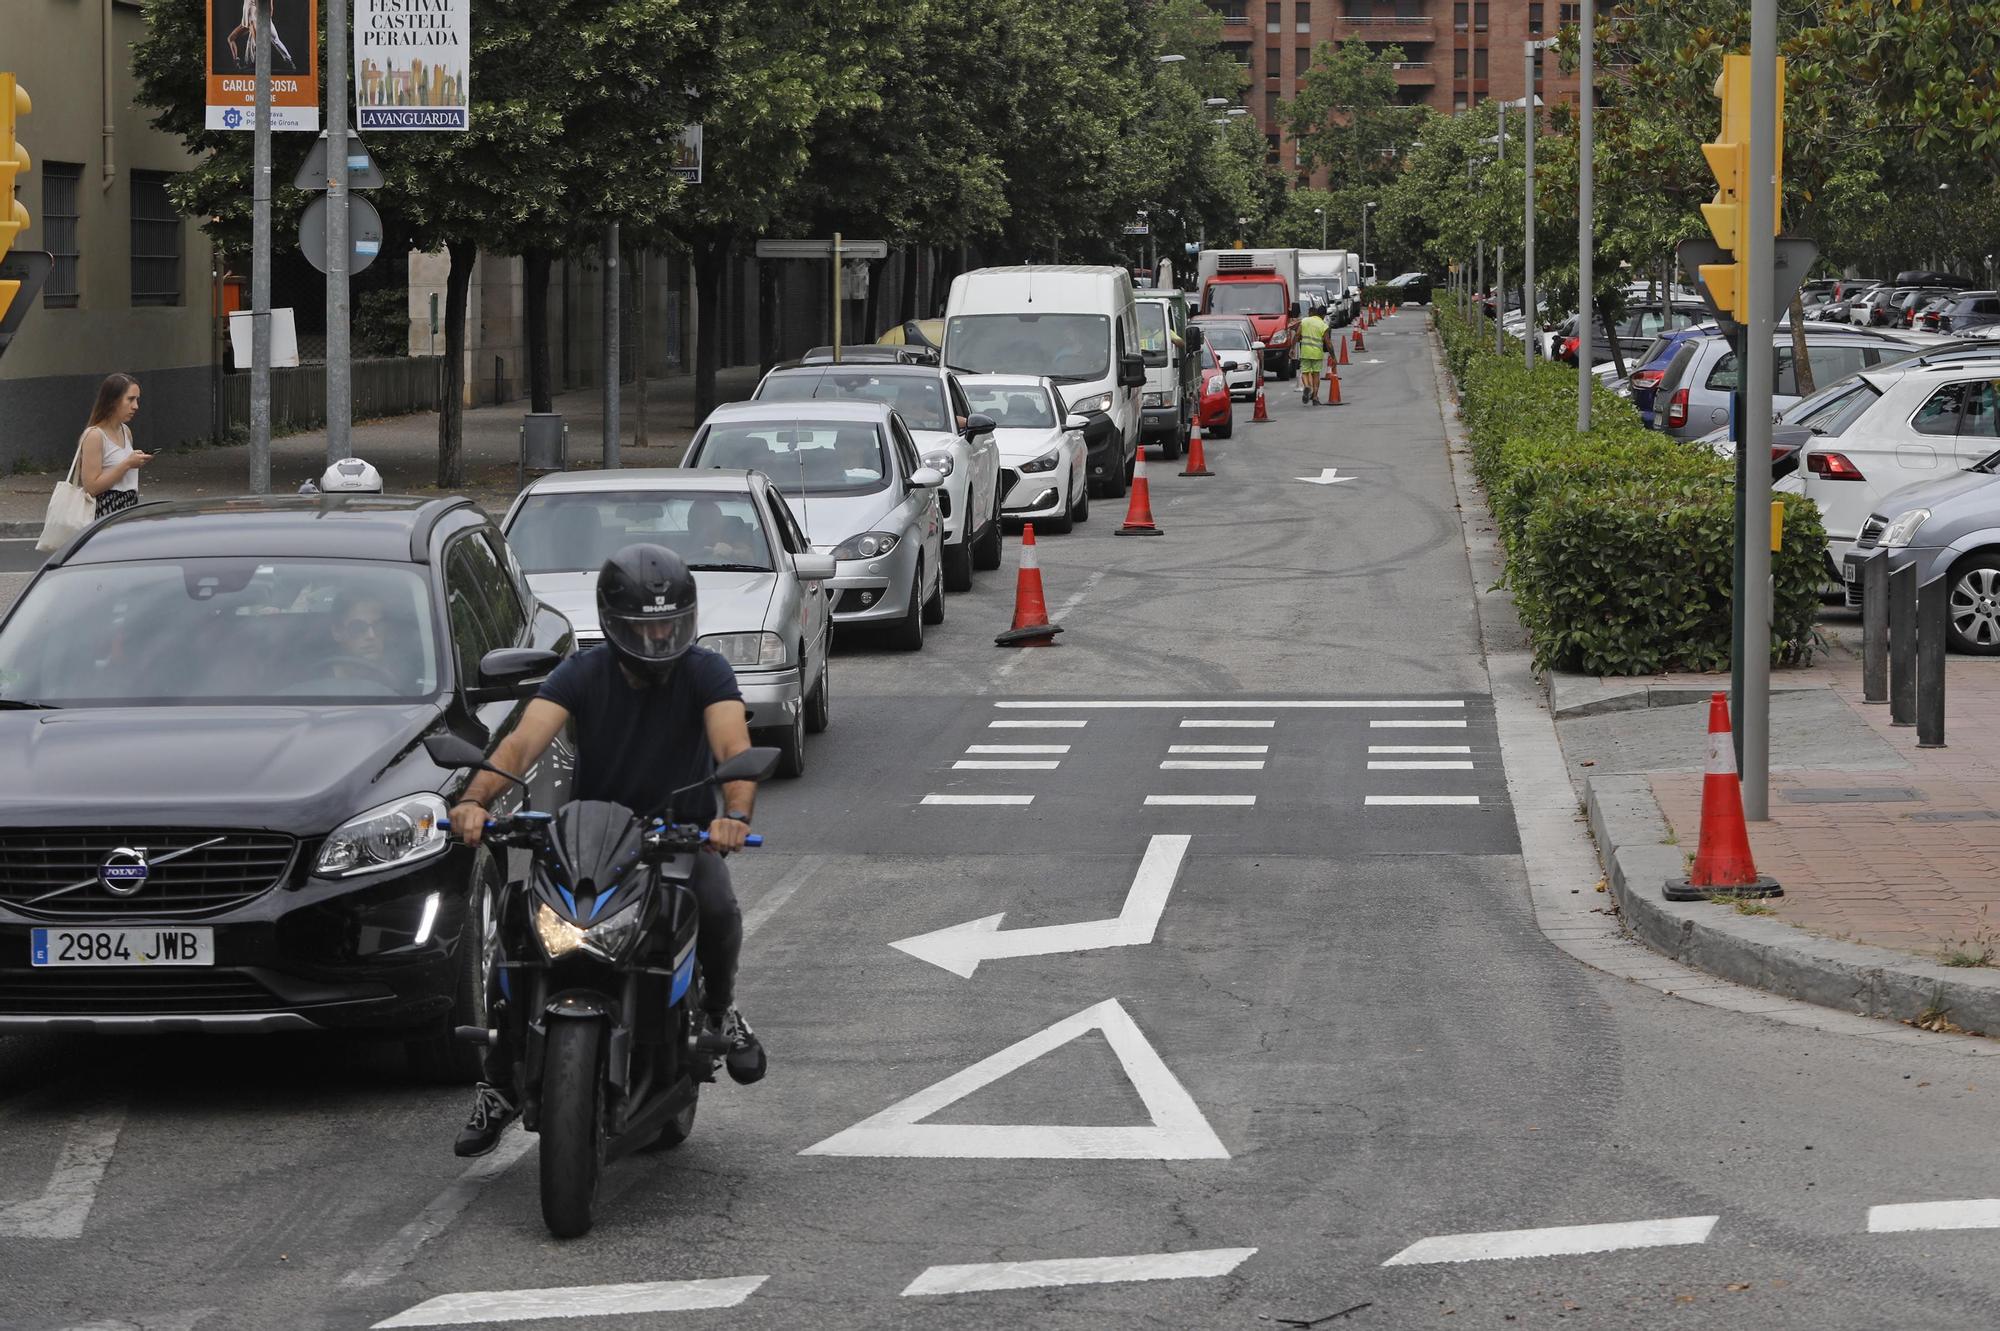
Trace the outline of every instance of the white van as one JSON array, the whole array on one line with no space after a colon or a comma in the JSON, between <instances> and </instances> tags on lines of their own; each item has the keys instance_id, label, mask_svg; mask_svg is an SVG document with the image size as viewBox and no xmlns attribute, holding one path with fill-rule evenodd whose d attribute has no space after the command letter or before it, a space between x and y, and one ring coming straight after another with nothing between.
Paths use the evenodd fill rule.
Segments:
<instances>
[{"instance_id":1,"label":"white van","mask_svg":"<svg viewBox=\"0 0 2000 1331\"><path fill-rule=\"evenodd\" d=\"M1359 257L1354 252L1342 250L1300 250L1298 262L1300 298L1303 302L1319 301L1327 307L1329 322L1340 327L1351 323L1355 313L1361 282Z\"/></svg>"},{"instance_id":2,"label":"white van","mask_svg":"<svg viewBox=\"0 0 2000 1331\"><path fill-rule=\"evenodd\" d=\"M946 307L943 359L946 365L963 372L1042 375L1054 380L1068 413L1087 417L1088 476L1095 497L1122 497L1140 436L1142 392L1146 383L1132 282L1126 269L1106 266L1033 265L974 270L953 279Z\"/></svg>"}]
</instances>

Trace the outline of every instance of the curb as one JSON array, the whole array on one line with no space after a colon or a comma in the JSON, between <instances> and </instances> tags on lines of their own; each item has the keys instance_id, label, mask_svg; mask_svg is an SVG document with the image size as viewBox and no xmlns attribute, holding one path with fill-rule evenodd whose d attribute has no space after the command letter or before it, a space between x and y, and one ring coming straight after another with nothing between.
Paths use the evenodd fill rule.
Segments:
<instances>
[{"instance_id":1,"label":"curb","mask_svg":"<svg viewBox=\"0 0 2000 1331\"><path fill-rule=\"evenodd\" d=\"M29 521L0 521L0 539L39 538L44 523Z\"/></svg>"},{"instance_id":2,"label":"curb","mask_svg":"<svg viewBox=\"0 0 2000 1331\"><path fill-rule=\"evenodd\" d=\"M1562 720L1658 708L1706 703L1716 689L1728 690L1727 676L1719 676L1716 685L1640 683L1625 687L1604 684L1597 677L1547 671L1538 672L1553 716ZM1773 682L1770 692L1774 695L1818 692L1824 685L1799 685Z\"/></svg>"},{"instance_id":3,"label":"curb","mask_svg":"<svg viewBox=\"0 0 2000 1331\"><path fill-rule=\"evenodd\" d=\"M1970 1034L2000 1033L2000 974L1928 963L1889 949L1815 937L1779 920L1740 916L1724 905L1666 902L1661 885L1685 872L1682 851L1666 842L1669 827L1645 777L1605 776L1584 778L1586 813L1623 926L1634 936L1674 960L1737 983L1862 1016L1913 1023L1939 1013Z\"/></svg>"}]
</instances>

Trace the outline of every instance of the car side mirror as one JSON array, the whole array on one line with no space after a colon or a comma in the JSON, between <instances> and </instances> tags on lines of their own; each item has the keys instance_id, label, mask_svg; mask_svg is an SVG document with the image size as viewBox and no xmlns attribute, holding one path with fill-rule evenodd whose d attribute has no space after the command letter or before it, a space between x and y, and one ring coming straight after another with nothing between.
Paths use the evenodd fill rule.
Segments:
<instances>
[{"instance_id":1,"label":"car side mirror","mask_svg":"<svg viewBox=\"0 0 2000 1331\"><path fill-rule=\"evenodd\" d=\"M1198 351L1204 344L1204 337L1199 328L1191 325L1185 329L1184 339L1188 352Z\"/></svg>"},{"instance_id":2,"label":"car side mirror","mask_svg":"<svg viewBox=\"0 0 2000 1331\"><path fill-rule=\"evenodd\" d=\"M1089 417L1080 414L1070 413L1065 416L1061 427L1067 431L1081 431L1087 429L1091 423Z\"/></svg>"},{"instance_id":3,"label":"car side mirror","mask_svg":"<svg viewBox=\"0 0 2000 1331\"><path fill-rule=\"evenodd\" d=\"M1289 315L1292 319L1301 317L1302 308L1300 302L1294 301L1289 308Z\"/></svg>"},{"instance_id":4,"label":"car side mirror","mask_svg":"<svg viewBox=\"0 0 2000 1331\"><path fill-rule=\"evenodd\" d=\"M751 781L760 782L768 779L776 769L781 756L780 750L773 747L752 747L739 753L718 766L713 779L718 783L738 781Z\"/></svg>"},{"instance_id":5,"label":"car side mirror","mask_svg":"<svg viewBox=\"0 0 2000 1331\"><path fill-rule=\"evenodd\" d=\"M963 433L968 438L976 437L982 434L991 434L997 427L996 423L990 416L983 414L974 414L968 417Z\"/></svg>"},{"instance_id":6,"label":"car side mirror","mask_svg":"<svg viewBox=\"0 0 2000 1331\"><path fill-rule=\"evenodd\" d=\"M837 560L832 554L802 553L793 556L794 570L800 580L810 582L824 581L835 576L837 569Z\"/></svg>"},{"instance_id":7,"label":"car side mirror","mask_svg":"<svg viewBox=\"0 0 2000 1331\"><path fill-rule=\"evenodd\" d=\"M944 477L937 469L923 465L912 472L908 479L909 487L917 489L934 489L942 484Z\"/></svg>"},{"instance_id":8,"label":"car side mirror","mask_svg":"<svg viewBox=\"0 0 2000 1331\"><path fill-rule=\"evenodd\" d=\"M1120 358L1117 381L1119 386L1123 388L1143 387L1146 382L1146 371L1142 355L1134 353L1127 353Z\"/></svg>"},{"instance_id":9,"label":"car side mirror","mask_svg":"<svg viewBox=\"0 0 2000 1331\"><path fill-rule=\"evenodd\" d=\"M487 652L479 662L477 682L466 689L467 700L476 704L532 696L546 677L560 664L561 658L556 652L538 648L499 648Z\"/></svg>"},{"instance_id":10,"label":"car side mirror","mask_svg":"<svg viewBox=\"0 0 2000 1331\"><path fill-rule=\"evenodd\" d=\"M1252 350L1261 352L1266 349L1266 343L1260 340L1251 343Z\"/></svg>"}]
</instances>

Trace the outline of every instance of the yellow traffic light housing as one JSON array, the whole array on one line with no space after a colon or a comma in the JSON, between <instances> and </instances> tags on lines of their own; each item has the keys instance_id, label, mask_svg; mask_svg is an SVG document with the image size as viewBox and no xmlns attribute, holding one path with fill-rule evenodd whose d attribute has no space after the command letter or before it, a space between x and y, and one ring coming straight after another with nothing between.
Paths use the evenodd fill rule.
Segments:
<instances>
[{"instance_id":1,"label":"yellow traffic light housing","mask_svg":"<svg viewBox=\"0 0 2000 1331\"><path fill-rule=\"evenodd\" d=\"M1719 188L1714 200L1701 206L1702 215L1716 244L1735 258L1733 263L1700 265L1699 274L1717 308L1738 322L1747 322L1747 284L1743 270L1748 234L1745 228L1749 189L1749 143L1751 135L1751 58L1745 54L1727 54L1713 90L1722 104L1721 128L1716 141L1702 144L1702 151ZM1777 84L1772 232L1775 236L1781 230L1785 59L1777 59Z\"/></svg>"},{"instance_id":2,"label":"yellow traffic light housing","mask_svg":"<svg viewBox=\"0 0 2000 1331\"><path fill-rule=\"evenodd\" d=\"M13 74L0 72L0 259L4 259L21 233L28 229L31 219L26 207L15 198L14 192L18 176L31 168L30 155L17 139L18 118L31 112L32 106L27 90L20 87ZM4 318L20 289L19 280L0 281L0 318Z\"/></svg>"}]
</instances>

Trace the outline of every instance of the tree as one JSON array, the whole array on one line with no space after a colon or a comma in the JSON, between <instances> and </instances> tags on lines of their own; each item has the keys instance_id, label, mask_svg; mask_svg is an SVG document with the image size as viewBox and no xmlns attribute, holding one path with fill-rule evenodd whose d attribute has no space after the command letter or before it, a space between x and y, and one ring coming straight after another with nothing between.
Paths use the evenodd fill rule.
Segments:
<instances>
[{"instance_id":1,"label":"tree","mask_svg":"<svg viewBox=\"0 0 2000 1331\"><path fill-rule=\"evenodd\" d=\"M1390 45L1377 50L1358 39L1339 44L1322 42L1295 98L1287 105L1283 120L1295 144L1301 174L1326 170L1334 188L1379 186L1393 179L1399 171L1399 154L1417 139L1428 113L1427 107L1399 105L1393 67L1405 58L1401 47Z\"/></svg>"}]
</instances>

